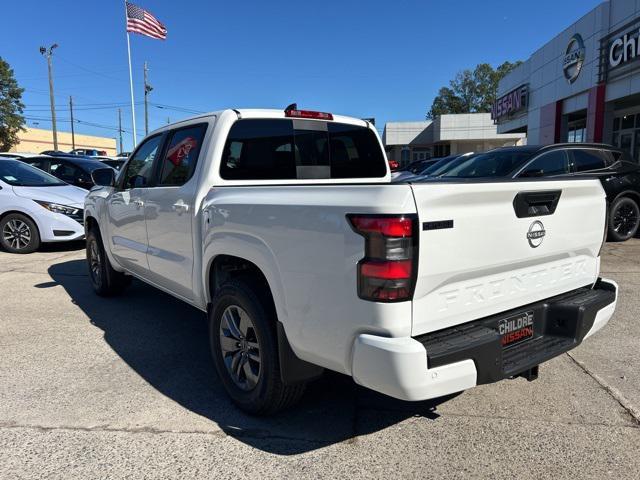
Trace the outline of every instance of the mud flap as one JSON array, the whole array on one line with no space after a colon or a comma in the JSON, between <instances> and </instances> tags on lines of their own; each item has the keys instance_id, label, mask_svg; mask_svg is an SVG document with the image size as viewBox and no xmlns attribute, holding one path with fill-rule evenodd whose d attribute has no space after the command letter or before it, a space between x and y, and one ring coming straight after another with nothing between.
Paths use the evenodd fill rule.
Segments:
<instances>
[{"instance_id":1,"label":"mud flap","mask_svg":"<svg viewBox=\"0 0 640 480\"><path fill-rule=\"evenodd\" d=\"M289 385L311 380L315 379L321 376L325 369L318 366L302 360L297 357L291 348L287 338L283 324L277 321L277 331L278 349L281 378L284 384Z\"/></svg>"}]
</instances>

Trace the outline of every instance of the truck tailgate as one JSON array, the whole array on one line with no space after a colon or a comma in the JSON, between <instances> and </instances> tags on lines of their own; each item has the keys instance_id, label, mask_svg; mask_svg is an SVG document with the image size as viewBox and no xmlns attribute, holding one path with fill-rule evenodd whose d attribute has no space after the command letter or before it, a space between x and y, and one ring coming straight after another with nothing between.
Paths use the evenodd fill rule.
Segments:
<instances>
[{"instance_id":1,"label":"truck tailgate","mask_svg":"<svg viewBox=\"0 0 640 480\"><path fill-rule=\"evenodd\" d=\"M424 334L522 306L594 283L599 275L599 252L604 236L606 209L605 195L599 180L564 180L520 181L459 183L429 182L412 185L419 217L420 233L418 272L413 304L412 336ZM544 216L545 208L553 212Z\"/></svg>"}]
</instances>

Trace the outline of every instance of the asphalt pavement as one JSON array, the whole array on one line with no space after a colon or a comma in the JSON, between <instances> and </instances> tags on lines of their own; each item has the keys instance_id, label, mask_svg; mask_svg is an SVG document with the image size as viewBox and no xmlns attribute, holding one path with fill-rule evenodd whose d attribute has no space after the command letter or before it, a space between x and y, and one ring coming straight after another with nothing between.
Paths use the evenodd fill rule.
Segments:
<instances>
[{"instance_id":1,"label":"asphalt pavement","mask_svg":"<svg viewBox=\"0 0 640 480\"><path fill-rule=\"evenodd\" d=\"M543 365L535 382L519 379L486 385L453 396L421 403L404 403L358 387L347 377L330 373L312 385L298 407L268 420L243 415L230 403L217 379L208 352L204 314L136 280L123 296L107 300L95 296L88 283L82 243L53 247L27 256L0 254L0 479L154 478L504 478L593 478L640 479L640 295L640 239L622 244L607 244L602 261L602 275L617 281L621 288L617 312L606 328L573 351Z\"/></svg>"}]
</instances>

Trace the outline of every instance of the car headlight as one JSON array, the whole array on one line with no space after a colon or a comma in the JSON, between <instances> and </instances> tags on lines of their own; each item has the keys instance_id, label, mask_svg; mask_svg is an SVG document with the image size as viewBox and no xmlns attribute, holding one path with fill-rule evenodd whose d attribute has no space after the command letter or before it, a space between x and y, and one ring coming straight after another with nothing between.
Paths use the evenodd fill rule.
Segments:
<instances>
[{"instance_id":1,"label":"car headlight","mask_svg":"<svg viewBox=\"0 0 640 480\"><path fill-rule=\"evenodd\" d=\"M46 209L54 213L58 213L63 214L69 216L77 214L80 210L77 208L54 203L37 200L33 200L37 203Z\"/></svg>"}]
</instances>

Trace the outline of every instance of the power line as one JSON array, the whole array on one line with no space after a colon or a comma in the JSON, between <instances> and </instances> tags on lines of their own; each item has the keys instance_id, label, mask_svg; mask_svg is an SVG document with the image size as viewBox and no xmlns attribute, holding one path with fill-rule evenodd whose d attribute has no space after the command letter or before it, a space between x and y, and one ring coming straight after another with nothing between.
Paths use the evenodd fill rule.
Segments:
<instances>
[{"instance_id":1,"label":"power line","mask_svg":"<svg viewBox=\"0 0 640 480\"><path fill-rule=\"evenodd\" d=\"M196 110L194 109L174 106L163 104L156 103L152 102L149 102L149 104L161 109L165 109L172 110L180 112L196 114L200 114L207 113L204 111Z\"/></svg>"},{"instance_id":2,"label":"power line","mask_svg":"<svg viewBox=\"0 0 640 480\"><path fill-rule=\"evenodd\" d=\"M61 56L58 56L62 61L79 69L92 74L111 80L120 81L126 81L120 78L110 76L103 73L92 70L81 65L75 63Z\"/></svg>"},{"instance_id":3,"label":"power line","mask_svg":"<svg viewBox=\"0 0 640 480\"><path fill-rule=\"evenodd\" d=\"M119 108L123 108L130 107L130 103L123 103L121 104L114 104L107 106L85 107L77 106L76 107L74 103L74 110L79 111L105 110L116 110ZM35 108L25 107L24 111L31 112L43 112L50 111L47 109L41 109ZM61 107L60 107L55 110L58 111L67 111ZM136 102L136 104L140 104L142 102Z\"/></svg>"}]
</instances>

